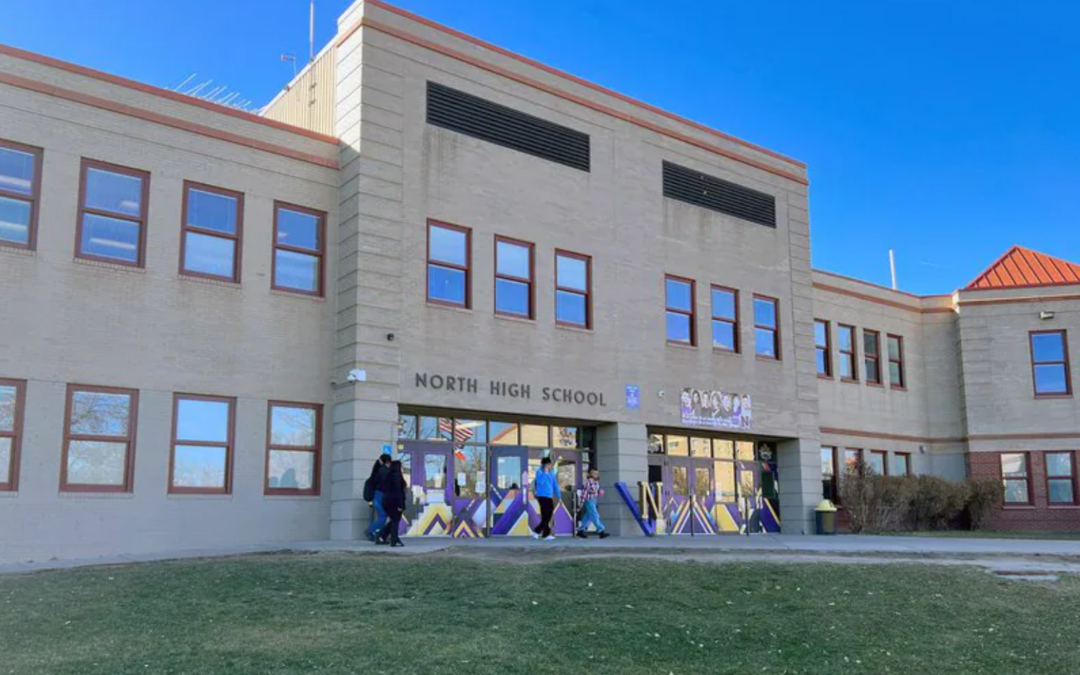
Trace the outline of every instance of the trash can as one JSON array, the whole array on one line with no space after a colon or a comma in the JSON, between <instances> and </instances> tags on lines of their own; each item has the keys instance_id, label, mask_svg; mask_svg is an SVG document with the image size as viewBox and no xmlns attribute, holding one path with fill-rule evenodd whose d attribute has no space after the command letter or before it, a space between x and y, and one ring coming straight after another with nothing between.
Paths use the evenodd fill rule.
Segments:
<instances>
[{"instance_id":1,"label":"trash can","mask_svg":"<svg viewBox=\"0 0 1080 675\"><path fill-rule=\"evenodd\" d=\"M825 499L818 504L815 510L816 532L819 535L837 535L837 524L836 517L837 509L833 503L829 500Z\"/></svg>"}]
</instances>

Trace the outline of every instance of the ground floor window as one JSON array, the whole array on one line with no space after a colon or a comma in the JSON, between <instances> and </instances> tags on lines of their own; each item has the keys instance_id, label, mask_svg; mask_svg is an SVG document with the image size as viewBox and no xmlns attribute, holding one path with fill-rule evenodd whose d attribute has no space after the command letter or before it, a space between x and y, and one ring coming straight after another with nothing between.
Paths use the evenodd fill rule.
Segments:
<instances>
[{"instance_id":1,"label":"ground floor window","mask_svg":"<svg viewBox=\"0 0 1080 675\"><path fill-rule=\"evenodd\" d=\"M1030 476L1027 453L1002 453L1000 457L1001 469L1004 491L1004 503L1009 504L1031 504Z\"/></svg>"},{"instance_id":2,"label":"ground floor window","mask_svg":"<svg viewBox=\"0 0 1080 675\"><path fill-rule=\"evenodd\" d=\"M1050 504L1076 504L1075 475L1075 466L1073 452L1053 452L1045 454L1048 500Z\"/></svg>"},{"instance_id":3,"label":"ground floor window","mask_svg":"<svg viewBox=\"0 0 1080 675\"><path fill-rule=\"evenodd\" d=\"M19 452L25 394L25 382L18 380L8 380L0 379L0 491L16 491L18 486Z\"/></svg>"},{"instance_id":4,"label":"ground floor window","mask_svg":"<svg viewBox=\"0 0 1080 675\"><path fill-rule=\"evenodd\" d=\"M892 457L890 472L893 476L911 476L910 453L895 452Z\"/></svg>"},{"instance_id":5,"label":"ground floor window","mask_svg":"<svg viewBox=\"0 0 1080 675\"><path fill-rule=\"evenodd\" d=\"M837 472L838 463L837 454L837 448L828 446L822 446L821 451L822 481L822 497L835 503L839 503L840 499Z\"/></svg>"},{"instance_id":6,"label":"ground floor window","mask_svg":"<svg viewBox=\"0 0 1080 675\"><path fill-rule=\"evenodd\" d=\"M129 492L132 488L133 460L137 414L138 392L130 389L76 385L68 385L64 441L61 463L61 491Z\"/></svg>"},{"instance_id":7,"label":"ground floor window","mask_svg":"<svg viewBox=\"0 0 1080 675\"><path fill-rule=\"evenodd\" d=\"M888 475L887 460L887 452L880 450L873 450L868 453L866 461L868 467L874 474L882 476Z\"/></svg>"},{"instance_id":8,"label":"ground floor window","mask_svg":"<svg viewBox=\"0 0 1080 675\"><path fill-rule=\"evenodd\" d=\"M270 401L269 406L267 460L267 471L265 489L266 494L285 495L319 495L319 474L321 455L321 419L322 409L321 405L275 401Z\"/></svg>"}]
</instances>

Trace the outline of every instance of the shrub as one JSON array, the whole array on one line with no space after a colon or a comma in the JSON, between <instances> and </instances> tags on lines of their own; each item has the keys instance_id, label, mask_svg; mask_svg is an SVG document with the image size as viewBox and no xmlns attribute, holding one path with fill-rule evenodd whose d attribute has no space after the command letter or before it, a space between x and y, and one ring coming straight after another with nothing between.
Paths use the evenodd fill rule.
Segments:
<instances>
[{"instance_id":1,"label":"shrub","mask_svg":"<svg viewBox=\"0 0 1080 675\"><path fill-rule=\"evenodd\" d=\"M868 527L875 508L874 471L861 459L846 467L840 481L840 493L841 501L847 514L850 527L856 533L861 533Z\"/></svg>"},{"instance_id":2,"label":"shrub","mask_svg":"<svg viewBox=\"0 0 1080 675\"><path fill-rule=\"evenodd\" d=\"M967 479L967 491L968 497L966 507L968 522L972 530L980 529L986 524L992 511L1001 503L1003 497L1001 481L993 478Z\"/></svg>"},{"instance_id":3,"label":"shrub","mask_svg":"<svg viewBox=\"0 0 1080 675\"><path fill-rule=\"evenodd\" d=\"M916 529L943 529L953 523L962 512L967 501L968 492L966 483L951 482L935 476L921 475L916 478L916 490L913 500L912 519Z\"/></svg>"},{"instance_id":4,"label":"shrub","mask_svg":"<svg viewBox=\"0 0 1080 675\"><path fill-rule=\"evenodd\" d=\"M895 531L911 529L913 527L912 516L913 503L916 496L917 482L913 477L898 477L874 476L872 480L875 493L875 505L872 529L879 531Z\"/></svg>"}]
</instances>

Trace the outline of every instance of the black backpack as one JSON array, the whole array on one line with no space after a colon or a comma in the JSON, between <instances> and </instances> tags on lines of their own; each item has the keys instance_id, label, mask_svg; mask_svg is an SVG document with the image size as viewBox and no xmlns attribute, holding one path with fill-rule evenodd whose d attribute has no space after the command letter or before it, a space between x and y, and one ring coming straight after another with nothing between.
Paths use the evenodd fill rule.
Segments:
<instances>
[{"instance_id":1,"label":"black backpack","mask_svg":"<svg viewBox=\"0 0 1080 675\"><path fill-rule=\"evenodd\" d=\"M366 479L363 490L363 500L366 502L372 502L374 498L374 494L376 489L377 477L374 475Z\"/></svg>"}]
</instances>

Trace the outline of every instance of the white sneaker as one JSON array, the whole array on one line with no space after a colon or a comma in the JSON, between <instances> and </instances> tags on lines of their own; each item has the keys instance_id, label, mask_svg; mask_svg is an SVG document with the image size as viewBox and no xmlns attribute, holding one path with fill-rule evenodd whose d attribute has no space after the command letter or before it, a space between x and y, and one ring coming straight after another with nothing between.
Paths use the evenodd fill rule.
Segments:
<instances>
[{"instance_id":1,"label":"white sneaker","mask_svg":"<svg viewBox=\"0 0 1080 675\"><path fill-rule=\"evenodd\" d=\"M539 534L535 533L533 533L532 532L531 537L533 540L539 540L540 538Z\"/></svg>"},{"instance_id":2,"label":"white sneaker","mask_svg":"<svg viewBox=\"0 0 1080 675\"><path fill-rule=\"evenodd\" d=\"M557 538L553 535L550 535L546 537L543 539L546 541L553 541Z\"/></svg>"}]
</instances>

